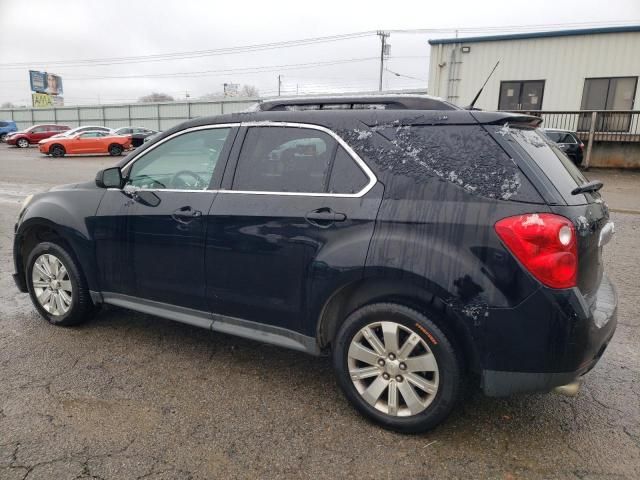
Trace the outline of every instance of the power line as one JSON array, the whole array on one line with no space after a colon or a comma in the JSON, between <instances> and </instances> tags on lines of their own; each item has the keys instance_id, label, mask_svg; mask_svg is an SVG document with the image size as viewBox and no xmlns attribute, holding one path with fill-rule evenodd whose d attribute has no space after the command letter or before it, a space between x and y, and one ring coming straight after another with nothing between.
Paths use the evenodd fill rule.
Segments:
<instances>
[{"instance_id":1,"label":"power line","mask_svg":"<svg viewBox=\"0 0 640 480\"><path fill-rule=\"evenodd\" d=\"M204 50L134 56L84 59L72 60L16 62L0 64L0 69L24 68L36 64L61 67L66 66L71 67L109 65L188 59L202 57L253 52L274 49L287 48L368 37L376 32L357 32L345 34L319 37L251 45Z\"/></svg>"},{"instance_id":2,"label":"power line","mask_svg":"<svg viewBox=\"0 0 640 480\"><path fill-rule=\"evenodd\" d=\"M390 73L398 77L403 77L411 79L416 80L423 82L427 82L427 80L422 78L415 77L403 74L398 73L389 69L385 67L385 70Z\"/></svg>"},{"instance_id":3,"label":"power line","mask_svg":"<svg viewBox=\"0 0 640 480\"><path fill-rule=\"evenodd\" d=\"M152 74L119 75L109 76L99 76L73 77L66 78L66 80L89 80L112 79L145 78L184 77L208 76L214 74L239 74L262 73L270 72L280 70L289 70L313 68L351 63L368 61L377 59L377 57L361 57L356 58L318 62L264 66L231 68L227 69L198 71L194 72L180 72Z\"/></svg>"},{"instance_id":4,"label":"power line","mask_svg":"<svg viewBox=\"0 0 640 480\"><path fill-rule=\"evenodd\" d=\"M117 65L131 63L155 62L179 60L220 55L227 55L260 51L273 49L288 48L367 37L376 35L375 30L358 32L336 35L241 46L212 49L134 56L45 61L9 62L0 64L0 69L12 69L29 67L35 65L43 65L61 68ZM456 31L463 33L483 33L533 30L547 30L555 28L577 28L584 27L629 25L640 22L640 20L628 21L559 23L555 24L470 27L463 28L457 27L451 28L405 29L387 30L388 33L416 34L421 33L452 33Z\"/></svg>"}]
</instances>

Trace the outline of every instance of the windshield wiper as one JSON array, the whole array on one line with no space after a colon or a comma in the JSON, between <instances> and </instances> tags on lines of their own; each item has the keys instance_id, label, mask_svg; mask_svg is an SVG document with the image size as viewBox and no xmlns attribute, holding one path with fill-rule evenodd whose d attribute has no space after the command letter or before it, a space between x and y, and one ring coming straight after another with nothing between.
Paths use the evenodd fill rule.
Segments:
<instances>
[{"instance_id":1,"label":"windshield wiper","mask_svg":"<svg viewBox=\"0 0 640 480\"><path fill-rule=\"evenodd\" d=\"M575 195L587 192L595 192L599 190L603 187L603 182L598 180L593 180L582 185L572 190L570 194Z\"/></svg>"}]
</instances>

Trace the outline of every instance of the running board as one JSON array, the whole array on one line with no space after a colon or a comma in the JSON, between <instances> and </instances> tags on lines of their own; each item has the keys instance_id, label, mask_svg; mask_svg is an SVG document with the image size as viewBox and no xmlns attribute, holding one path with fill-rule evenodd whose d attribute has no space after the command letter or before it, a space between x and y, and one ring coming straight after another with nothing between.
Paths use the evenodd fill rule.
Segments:
<instances>
[{"instance_id":1,"label":"running board","mask_svg":"<svg viewBox=\"0 0 640 480\"><path fill-rule=\"evenodd\" d=\"M218 314L196 310L164 303L111 292L103 292L101 296L102 302L140 312L214 331L286 348L300 351L314 355L320 355L320 351L314 338L283 328ZM95 292L91 292L93 298Z\"/></svg>"}]
</instances>

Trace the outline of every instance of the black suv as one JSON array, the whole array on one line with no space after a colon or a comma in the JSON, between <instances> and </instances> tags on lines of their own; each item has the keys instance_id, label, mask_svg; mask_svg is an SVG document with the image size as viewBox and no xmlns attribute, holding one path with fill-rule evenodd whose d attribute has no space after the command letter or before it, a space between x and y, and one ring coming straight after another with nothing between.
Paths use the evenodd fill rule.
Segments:
<instances>
[{"instance_id":1,"label":"black suv","mask_svg":"<svg viewBox=\"0 0 640 480\"><path fill-rule=\"evenodd\" d=\"M28 292L41 315L54 325L75 325L90 318L100 304L109 304L317 355L330 352L340 387L358 410L385 427L406 432L424 431L444 420L460 397L465 379L477 379L485 393L492 396L547 390L573 383L596 364L616 327L616 292L603 272L602 248L614 232L607 208L597 191L602 183L588 182L563 153L537 131L539 118L513 114L457 110L386 110L350 109L339 111L267 111L194 119L163 133L112 167L99 172L94 182L57 187L26 200L15 228L15 280L21 292Z\"/></svg>"}]
</instances>

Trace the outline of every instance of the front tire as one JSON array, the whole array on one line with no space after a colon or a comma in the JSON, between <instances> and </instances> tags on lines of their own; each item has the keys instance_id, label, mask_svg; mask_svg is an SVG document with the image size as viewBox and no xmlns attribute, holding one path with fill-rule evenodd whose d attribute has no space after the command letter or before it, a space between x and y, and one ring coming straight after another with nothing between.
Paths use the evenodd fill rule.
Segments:
<instances>
[{"instance_id":1,"label":"front tire","mask_svg":"<svg viewBox=\"0 0 640 480\"><path fill-rule=\"evenodd\" d=\"M0 134L0 143L4 143L5 142L8 135L9 134L4 133L2 134Z\"/></svg>"},{"instance_id":2,"label":"front tire","mask_svg":"<svg viewBox=\"0 0 640 480\"><path fill-rule=\"evenodd\" d=\"M121 155L123 151L123 147L121 145L113 144L114 145L110 145L108 151L111 156L117 156Z\"/></svg>"},{"instance_id":3,"label":"front tire","mask_svg":"<svg viewBox=\"0 0 640 480\"><path fill-rule=\"evenodd\" d=\"M51 145L49 152L52 156L57 158L62 157L66 154L65 149L60 145L53 145L52 147Z\"/></svg>"},{"instance_id":4,"label":"front tire","mask_svg":"<svg viewBox=\"0 0 640 480\"><path fill-rule=\"evenodd\" d=\"M25 148L29 147L29 141L25 138L21 138L17 140L16 145L20 148Z\"/></svg>"},{"instance_id":5,"label":"front tire","mask_svg":"<svg viewBox=\"0 0 640 480\"><path fill-rule=\"evenodd\" d=\"M49 323L59 326L68 326L80 324L91 318L95 310L85 280L77 263L64 247L52 242L41 242L29 254L26 267L26 279L31 300L38 311Z\"/></svg>"},{"instance_id":6,"label":"front tire","mask_svg":"<svg viewBox=\"0 0 640 480\"><path fill-rule=\"evenodd\" d=\"M432 429L448 416L459 399L462 391L462 374L460 358L449 339L438 326L421 313L405 306L389 303L379 303L362 307L347 318L337 333L333 349L333 364L341 389L356 409L375 422L388 429L406 433L417 433Z\"/></svg>"}]
</instances>

